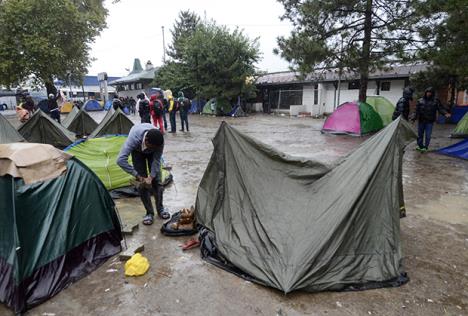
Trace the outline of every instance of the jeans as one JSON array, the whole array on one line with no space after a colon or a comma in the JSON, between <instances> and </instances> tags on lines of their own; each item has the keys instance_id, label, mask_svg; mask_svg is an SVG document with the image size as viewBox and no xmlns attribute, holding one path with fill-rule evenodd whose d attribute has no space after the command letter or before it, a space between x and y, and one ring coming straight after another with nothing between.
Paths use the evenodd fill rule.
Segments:
<instances>
[{"instance_id":1,"label":"jeans","mask_svg":"<svg viewBox=\"0 0 468 316\"><path fill-rule=\"evenodd\" d=\"M151 121L150 114L148 113L143 113L145 114L140 114L141 119L141 123L151 123Z\"/></svg>"},{"instance_id":2,"label":"jeans","mask_svg":"<svg viewBox=\"0 0 468 316\"><path fill-rule=\"evenodd\" d=\"M169 112L170 119L171 131L171 132L175 133L176 131L176 111L173 111Z\"/></svg>"},{"instance_id":3,"label":"jeans","mask_svg":"<svg viewBox=\"0 0 468 316\"><path fill-rule=\"evenodd\" d=\"M140 197L143 204L146 210L147 215L154 215L154 210L151 199L151 195L153 195L155 199L156 209L159 213L164 210L163 203L163 195L164 189L160 182L160 171L151 183L152 189L149 189L142 186L139 189ZM154 154L150 153L144 153L136 151L132 151L132 160L133 166L139 176L144 177L148 177L148 170L151 170L151 165L154 158L155 160Z\"/></svg>"},{"instance_id":4,"label":"jeans","mask_svg":"<svg viewBox=\"0 0 468 316\"><path fill-rule=\"evenodd\" d=\"M430 143L433 126L433 123L423 122L418 122L418 134L417 143L420 148L428 148Z\"/></svg>"},{"instance_id":5,"label":"jeans","mask_svg":"<svg viewBox=\"0 0 468 316\"><path fill-rule=\"evenodd\" d=\"M181 128L182 131L184 131L184 123L185 121L186 130L189 131L188 118L188 113L184 111L180 111Z\"/></svg>"},{"instance_id":6,"label":"jeans","mask_svg":"<svg viewBox=\"0 0 468 316\"><path fill-rule=\"evenodd\" d=\"M163 114L162 118L163 116L164 126L164 130L168 131L167 130L167 124L166 115L167 111L165 108Z\"/></svg>"}]
</instances>

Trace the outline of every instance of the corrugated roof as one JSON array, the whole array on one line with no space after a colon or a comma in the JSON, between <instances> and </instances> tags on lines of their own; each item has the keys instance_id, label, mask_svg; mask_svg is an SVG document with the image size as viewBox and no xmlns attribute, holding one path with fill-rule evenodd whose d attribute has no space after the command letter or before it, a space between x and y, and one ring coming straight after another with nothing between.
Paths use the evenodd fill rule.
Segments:
<instances>
[{"instance_id":1,"label":"corrugated roof","mask_svg":"<svg viewBox=\"0 0 468 316\"><path fill-rule=\"evenodd\" d=\"M144 70L140 72L136 73L129 74L128 76L112 81L109 82L109 85L116 85L121 84L132 83L137 82L143 80L151 80L154 78L155 74L159 68L155 67L148 70Z\"/></svg>"},{"instance_id":2,"label":"corrugated roof","mask_svg":"<svg viewBox=\"0 0 468 316\"><path fill-rule=\"evenodd\" d=\"M307 75L303 78L300 77L298 72L291 72L293 71L270 73L259 77L256 81L256 85L264 85L285 84L300 83L323 82L338 81L338 69L323 69ZM427 68L427 64L416 64L414 65L405 65L393 66L392 68L384 70L377 70L370 73L369 77L370 79L401 78L406 78L413 74L421 71ZM354 72L344 71L341 80L354 80L359 79L359 74Z\"/></svg>"}]
</instances>

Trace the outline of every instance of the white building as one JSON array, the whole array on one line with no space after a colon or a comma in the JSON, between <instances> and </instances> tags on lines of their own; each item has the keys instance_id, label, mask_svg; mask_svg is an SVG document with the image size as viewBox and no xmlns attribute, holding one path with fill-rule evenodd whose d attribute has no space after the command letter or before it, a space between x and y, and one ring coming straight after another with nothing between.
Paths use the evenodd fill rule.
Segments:
<instances>
[{"instance_id":1,"label":"white building","mask_svg":"<svg viewBox=\"0 0 468 316\"><path fill-rule=\"evenodd\" d=\"M126 77L123 77L113 81L109 80L109 85L115 88L117 92L120 97L132 97L136 99L136 96L142 92L144 92L148 95L150 95L151 85L153 81L158 68L153 66L150 60L145 65L145 69L142 68L139 58L135 58L132 70Z\"/></svg>"},{"instance_id":2,"label":"white building","mask_svg":"<svg viewBox=\"0 0 468 316\"><path fill-rule=\"evenodd\" d=\"M325 113L332 113L338 105L348 101L354 101L358 99L359 91L359 82L357 74L344 73L340 78L335 70L324 70L305 76L302 80L298 73L292 72L284 72L272 73L261 76L255 81L263 102L264 109L269 108L273 111L283 111L288 112L292 115L296 115L301 112L307 112L313 115L321 115ZM385 97L395 104L402 95L404 87L409 86L409 79L411 75L426 68L426 65L419 64L410 66L396 66L389 70L376 71L370 74L368 84L367 95L380 95Z\"/></svg>"},{"instance_id":3,"label":"white building","mask_svg":"<svg viewBox=\"0 0 468 316\"><path fill-rule=\"evenodd\" d=\"M57 88L63 91L67 99L78 100L84 101L90 98L101 100L102 99L101 92L100 84L97 76L92 76L88 75L83 78L83 85L79 86L72 84L70 88L66 81L56 80L54 83ZM108 86L108 92L111 96L116 91L114 87ZM108 77L107 82L118 80L121 77Z\"/></svg>"}]
</instances>

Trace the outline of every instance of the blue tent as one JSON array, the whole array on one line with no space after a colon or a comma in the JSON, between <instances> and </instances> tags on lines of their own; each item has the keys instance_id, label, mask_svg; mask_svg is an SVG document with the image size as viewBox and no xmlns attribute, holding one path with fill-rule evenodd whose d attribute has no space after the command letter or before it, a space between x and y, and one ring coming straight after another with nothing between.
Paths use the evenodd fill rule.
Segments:
<instances>
[{"instance_id":1,"label":"blue tent","mask_svg":"<svg viewBox=\"0 0 468 316\"><path fill-rule=\"evenodd\" d=\"M204 100L200 100L198 104L198 101L195 99L194 98L191 102L191 107L189 111L189 113L201 113L203 110L203 108L206 103L206 101Z\"/></svg>"},{"instance_id":2,"label":"blue tent","mask_svg":"<svg viewBox=\"0 0 468 316\"><path fill-rule=\"evenodd\" d=\"M458 123L468 111L468 106L457 106L453 107L451 115L451 122L454 123Z\"/></svg>"},{"instance_id":3,"label":"blue tent","mask_svg":"<svg viewBox=\"0 0 468 316\"><path fill-rule=\"evenodd\" d=\"M463 159L468 160L468 139L466 139L459 142L457 143L447 147L441 149L437 151L438 153L454 157Z\"/></svg>"},{"instance_id":4,"label":"blue tent","mask_svg":"<svg viewBox=\"0 0 468 316\"><path fill-rule=\"evenodd\" d=\"M84 109L87 111L102 111L103 109L97 100L91 99L84 104Z\"/></svg>"}]
</instances>

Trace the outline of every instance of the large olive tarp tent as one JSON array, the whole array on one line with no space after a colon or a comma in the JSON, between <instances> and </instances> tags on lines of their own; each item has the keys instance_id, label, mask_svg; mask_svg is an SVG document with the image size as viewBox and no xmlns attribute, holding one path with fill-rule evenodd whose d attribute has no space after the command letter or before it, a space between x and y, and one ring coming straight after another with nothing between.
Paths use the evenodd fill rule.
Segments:
<instances>
[{"instance_id":1,"label":"large olive tarp tent","mask_svg":"<svg viewBox=\"0 0 468 316\"><path fill-rule=\"evenodd\" d=\"M0 144L3 144L19 142L25 141L23 137L11 124L4 116L0 114Z\"/></svg>"},{"instance_id":2,"label":"large olive tarp tent","mask_svg":"<svg viewBox=\"0 0 468 316\"><path fill-rule=\"evenodd\" d=\"M383 123L381 117L369 104L362 102L347 102L342 104L328 117L324 123L322 130L323 133L340 134L347 134L360 136L378 131L383 128Z\"/></svg>"},{"instance_id":3,"label":"large olive tarp tent","mask_svg":"<svg viewBox=\"0 0 468 316\"><path fill-rule=\"evenodd\" d=\"M88 136L91 138L99 137L107 135L128 134L132 126L134 125L132 121L123 113L121 109L114 110L112 109L107 112L104 118L94 131Z\"/></svg>"},{"instance_id":4,"label":"large olive tarp tent","mask_svg":"<svg viewBox=\"0 0 468 316\"><path fill-rule=\"evenodd\" d=\"M367 104L371 105L374 110L378 113L382 120L383 124L383 126L386 126L392 122L392 118L395 107L388 99L382 96L367 96L366 101Z\"/></svg>"},{"instance_id":5,"label":"large olive tarp tent","mask_svg":"<svg viewBox=\"0 0 468 316\"><path fill-rule=\"evenodd\" d=\"M203 109L202 114L211 115L222 116L227 115L232 111L232 107L227 99L219 98L212 98L204 105Z\"/></svg>"},{"instance_id":6,"label":"large olive tarp tent","mask_svg":"<svg viewBox=\"0 0 468 316\"><path fill-rule=\"evenodd\" d=\"M0 206L0 301L19 313L35 306L55 295L72 283L92 272L109 258L121 251L121 227L112 199L98 178L85 166L79 161L49 145L24 143L20 144L0 145L0 191L2 195Z\"/></svg>"},{"instance_id":7,"label":"large olive tarp tent","mask_svg":"<svg viewBox=\"0 0 468 316\"><path fill-rule=\"evenodd\" d=\"M317 161L290 157L240 132L223 122L213 141L214 151L200 184L196 202L197 222L207 228L201 232L202 257L219 266L264 285L276 288L286 293L299 289L309 291L340 290L347 288L360 289L372 287L398 285L407 280L401 269L400 228L400 209L402 201L402 180L401 176L403 149L408 141L414 139L415 135L408 123L398 118L385 129L365 142L332 168Z\"/></svg>"},{"instance_id":8,"label":"large olive tarp tent","mask_svg":"<svg viewBox=\"0 0 468 316\"><path fill-rule=\"evenodd\" d=\"M71 123L78 114L80 110L78 107L73 107L72 109L62 121L62 125L66 127Z\"/></svg>"},{"instance_id":9,"label":"large olive tarp tent","mask_svg":"<svg viewBox=\"0 0 468 316\"><path fill-rule=\"evenodd\" d=\"M84 141L80 141L66 148L65 151L73 155L81 161L95 173L104 184L107 189L110 190L130 186L130 182L134 177L122 170L116 163L118 155L127 138L127 135L115 135L111 136L95 138ZM163 168L163 164L161 164L161 178L163 185L165 185L172 181L172 176L169 171Z\"/></svg>"},{"instance_id":10,"label":"large olive tarp tent","mask_svg":"<svg viewBox=\"0 0 468 316\"><path fill-rule=\"evenodd\" d=\"M18 128L19 133L29 142L34 143L38 143L49 144L59 148L64 148L71 144L75 139L75 135L50 117L41 110L37 110L28 121L27 121Z\"/></svg>"},{"instance_id":11,"label":"large olive tarp tent","mask_svg":"<svg viewBox=\"0 0 468 316\"><path fill-rule=\"evenodd\" d=\"M94 120L87 112L82 109L75 112L76 106L63 123L66 128L76 134L82 136L91 134L97 127L99 125Z\"/></svg>"},{"instance_id":12,"label":"large olive tarp tent","mask_svg":"<svg viewBox=\"0 0 468 316\"><path fill-rule=\"evenodd\" d=\"M466 113L463 117L458 123L456 127L453 131L451 135L451 137L456 138L468 138L468 113Z\"/></svg>"}]
</instances>

